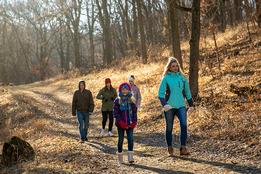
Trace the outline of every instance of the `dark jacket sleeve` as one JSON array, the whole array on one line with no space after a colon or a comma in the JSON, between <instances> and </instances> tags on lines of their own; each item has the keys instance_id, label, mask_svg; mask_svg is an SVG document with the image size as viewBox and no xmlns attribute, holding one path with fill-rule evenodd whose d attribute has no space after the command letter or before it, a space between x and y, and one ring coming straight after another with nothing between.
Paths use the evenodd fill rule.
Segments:
<instances>
[{"instance_id":1,"label":"dark jacket sleeve","mask_svg":"<svg viewBox=\"0 0 261 174\"><path fill-rule=\"evenodd\" d=\"M132 103L132 110L133 112L132 115L133 113L132 120L133 121L137 122L137 109L136 104Z\"/></svg>"},{"instance_id":2,"label":"dark jacket sleeve","mask_svg":"<svg viewBox=\"0 0 261 174\"><path fill-rule=\"evenodd\" d=\"M72 115L75 116L76 114L76 108L77 100L75 92L73 96L72 107Z\"/></svg>"},{"instance_id":3,"label":"dark jacket sleeve","mask_svg":"<svg viewBox=\"0 0 261 174\"><path fill-rule=\"evenodd\" d=\"M89 100L89 112L93 112L94 108L94 103L92 94L90 91Z\"/></svg>"},{"instance_id":4,"label":"dark jacket sleeve","mask_svg":"<svg viewBox=\"0 0 261 174\"><path fill-rule=\"evenodd\" d=\"M117 91L118 90L114 89L114 100L117 98L118 94L117 95Z\"/></svg>"},{"instance_id":5,"label":"dark jacket sleeve","mask_svg":"<svg viewBox=\"0 0 261 174\"><path fill-rule=\"evenodd\" d=\"M114 102L113 110L113 114L116 120L116 124L117 122L118 124L121 119L119 111L119 99L116 99Z\"/></svg>"},{"instance_id":6,"label":"dark jacket sleeve","mask_svg":"<svg viewBox=\"0 0 261 174\"><path fill-rule=\"evenodd\" d=\"M165 78L163 78L161 82L160 87L158 93L159 99L163 107L167 104L167 102L164 97L166 96L164 96L167 88L167 82Z\"/></svg>"},{"instance_id":7,"label":"dark jacket sleeve","mask_svg":"<svg viewBox=\"0 0 261 174\"><path fill-rule=\"evenodd\" d=\"M104 88L100 90L96 97L98 99L103 99L103 95L102 97L104 89Z\"/></svg>"}]
</instances>

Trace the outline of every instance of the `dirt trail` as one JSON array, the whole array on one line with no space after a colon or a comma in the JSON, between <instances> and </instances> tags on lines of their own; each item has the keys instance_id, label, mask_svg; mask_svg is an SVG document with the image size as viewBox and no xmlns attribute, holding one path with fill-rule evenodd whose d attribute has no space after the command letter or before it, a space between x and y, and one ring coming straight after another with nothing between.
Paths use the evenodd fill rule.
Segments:
<instances>
[{"instance_id":1,"label":"dirt trail","mask_svg":"<svg viewBox=\"0 0 261 174\"><path fill-rule=\"evenodd\" d=\"M126 154L124 157L125 164L118 164L116 153L117 147L117 133L115 125L113 128L114 137L100 137L101 119L101 112L96 108L93 114L90 118L90 127L88 133L89 142L83 144L79 143L79 137L77 117L71 115L71 106L72 94L61 90L42 87L35 87L29 86L27 87L16 87L12 92L29 97L33 104L38 104L39 114L44 118L50 121L50 125L47 132L36 135L28 140L33 146L37 152L36 160L25 167L20 166L18 172L33 173L124 173L187 173L185 174L194 173L261 173L260 168L242 164L232 164L229 159L223 156L218 156L218 154L202 153L203 150L198 147L188 144L188 148L193 153L188 157L181 157L178 152L178 144L175 140L175 157L167 157L166 144L164 134L164 128L152 133L147 133L146 129L138 126L135 130L134 137L134 153L135 164L128 164ZM127 141L125 138L124 143L124 150L127 151ZM208 157L212 156L211 161ZM177 139L176 135L173 140Z\"/></svg>"}]
</instances>

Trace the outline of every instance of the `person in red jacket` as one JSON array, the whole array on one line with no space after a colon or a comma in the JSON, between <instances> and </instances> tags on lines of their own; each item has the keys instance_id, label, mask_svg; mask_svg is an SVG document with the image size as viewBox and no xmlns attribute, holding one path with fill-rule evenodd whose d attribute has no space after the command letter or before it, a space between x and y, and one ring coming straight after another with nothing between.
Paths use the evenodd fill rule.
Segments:
<instances>
[{"instance_id":1,"label":"person in red jacket","mask_svg":"<svg viewBox=\"0 0 261 174\"><path fill-rule=\"evenodd\" d=\"M128 83L122 83L119 87L119 98L116 99L114 103L113 112L115 119L115 125L117 126L118 132L118 152L117 152L119 160L119 163L123 163L123 156L122 152L123 148L122 149L124 137L124 133L125 131L127 135L128 145L128 150L127 152L128 160L130 163L134 162L133 155L133 130L135 127L137 123L137 108L132 98L131 87Z\"/></svg>"}]
</instances>

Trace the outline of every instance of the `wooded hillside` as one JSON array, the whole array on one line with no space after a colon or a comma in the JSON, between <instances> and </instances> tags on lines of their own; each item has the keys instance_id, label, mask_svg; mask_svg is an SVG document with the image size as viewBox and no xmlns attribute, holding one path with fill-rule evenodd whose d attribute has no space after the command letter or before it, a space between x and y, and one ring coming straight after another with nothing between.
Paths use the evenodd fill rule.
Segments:
<instances>
[{"instance_id":1,"label":"wooded hillside","mask_svg":"<svg viewBox=\"0 0 261 174\"><path fill-rule=\"evenodd\" d=\"M201 38L200 47L199 74L199 98L195 103L195 111L188 118L188 146L192 154L188 157L181 157L175 152L174 158L167 158L165 141L164 137L165 123L162 114L162 108L158 99L158 91L164 68L167 62L168 57L172 55L172 47L153 47L149 54L147 64L141 64L141 58L135 56L127 59L116 60L106 69L94 68L88 74L84 74L80 71L71 71L50 79L25 85L11 86L0 86L0 111L1 115L0 122L0 147L14 135L22 138L30 142L36 153L35 160L22 162L10 168L1 166L2 173L91 173L127 173L131 171L135 173L227 173L260 173L261 108L260 101L261 74L260 33L254 26L250 25L250 36L245 23L233 28L226 28L225 33L219 32L215 34L217 48L212 35ZM141 89L142 99L141 106L138 112L138 124L134 134L135 147L135 164L129 165L119 165L116 156L117 137L100 137L101 119L101 102L95 98L95 110L90 121L90 142L83 145L79 143L77 118L71 115L71 104L73 92L78 88L78 82L81 78L86 81L87 87L95 97L104 84L104 79L108 77L112 79L112 85L117 88L122 82L127 81L131 74L135 76L137 86ZM188 76L189 68L189 42L181 42L184 71ZM176 150L179 146L179 123L175 118L174 125L174 144ZM116 133L115 126L112 131Z\"/></svg>"}]
</instances>

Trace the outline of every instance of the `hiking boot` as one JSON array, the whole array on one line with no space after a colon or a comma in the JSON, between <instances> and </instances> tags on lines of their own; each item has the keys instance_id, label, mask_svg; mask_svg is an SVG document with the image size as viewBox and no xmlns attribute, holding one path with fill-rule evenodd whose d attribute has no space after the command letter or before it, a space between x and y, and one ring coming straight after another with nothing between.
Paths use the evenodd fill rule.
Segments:
<instances>
[{"instance_id":1,"label":"hiking boot","mask_svg":"<svg viewBox=\"0 0 261 174\"><path fill-rule=\"evenodd\" d=\"M124 153L120 152L121 153L117 152L118 156L118 160L121 165L123 162L123 154Z\"/></svg>"},{"instance_id":2,"label":"hiking boot","mask_svg":"<svg viewBox=\"0 0 261 174\"><path fill-rule=\"evenodd\" d=\"M105 135L104 134L105 129L101 129L101 136Z\"/></svg>"},{"instance_id":3,"label":"hiking boot","mask_svg":"<svg viewBox=\"0 0 261 174\"><path fill-rule=\"evenodd\" d=\"M174 148L170 147L168 149L168 156L171 156L169 157L173 156L173 149Z\"/></svg>"},{"instance_id":4,"label":"hiking boot","mask_svg":"<svg viewBox=\"0 0 261 174\"><path fill-rule=\"evenodd\" d=\"M111 132L110 130L108 133L108 136L112 136L110 137L114 136Z\"/></svg>"},{"instance_id":5,"label":"hiking boot","mask_svg":"<svg viewBox=\"0 0 261 174\"><path fill-rule=\"evenodd\" d=\"M127 151L128 161L129 163L133 163L134 162L133 155L134 152L132 151Z\"/></svg>"},{"instance_id":6,"label":"hiking boot","mask_svg":"<svg viewBox=\"0 0 261 174\"><path fill-rule=\"evenodd\" d=\"M180 150L180 155L189 155L191 154L187 151L186 147L181 147Z\"/></svg>"}]
</instances>

